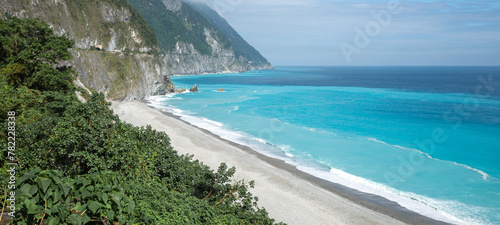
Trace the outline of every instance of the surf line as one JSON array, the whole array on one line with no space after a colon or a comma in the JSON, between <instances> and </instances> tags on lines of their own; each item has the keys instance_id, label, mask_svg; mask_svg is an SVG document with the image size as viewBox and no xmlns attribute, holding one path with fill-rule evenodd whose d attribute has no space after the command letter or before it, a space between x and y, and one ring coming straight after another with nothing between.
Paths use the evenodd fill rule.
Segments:
<instances>
[{"instance_id":1,"label":"surf line","mask_svg":"<svg viewBox=\"0 0 500 225\"><path fill-rule=\"evenodd\" d=\"M425 153L430 156L435 152L438 145L441 145L448 141L448 137L447 133L451 130L457 130L462 127L463 122L474 114L479 107L479 99L491 97L495 91L492 73L486 79L482 76L478 76L478 80L480 84L475 87L475 95L465 98L461 104L454 104L452 109L443 113L443 117L445 121L453 123L448 129L439 127L434 129L431 133L429 138L421 140L416 140L415 143L420 151ZM415 151L412 151L409 156L408 160L402 159L398 169L398 174L389 171L384 174L386 182L392 186L397 183L404 182L405 178L409 178L416 171L416 167L423 165L424 161L424 156ZM482 177L483 180L487 180L491 177L483 171L471 167L464 164L456 163L470 170L478 172Z\"/></svg>"}]
</instances>

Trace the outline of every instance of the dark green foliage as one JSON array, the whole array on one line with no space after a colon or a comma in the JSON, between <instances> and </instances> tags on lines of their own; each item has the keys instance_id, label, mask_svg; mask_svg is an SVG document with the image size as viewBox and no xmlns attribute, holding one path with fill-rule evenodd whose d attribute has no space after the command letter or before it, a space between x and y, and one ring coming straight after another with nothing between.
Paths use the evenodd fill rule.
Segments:
<instances>
[{"instance_id":1,"label":"dark green foliage","mask_svg":"<svg viewBox=\"0 0 500 225\"><path fill-rule=\"evenodd\" d=\"M211 24L219 29L224 36L228 38L233 49L237 57L241 56L252 62L257 65L264 65L269 63L256 49L249 44L228 24L226 20L219 15L216 11L212 9L204 3L187 1L190 6L199 13Z\"/></svg>"},{"instance_id":2,"label":"dark green foliage","mask_svg":"<svg viewBox=\"0 0 500 225\"><path fill-rule=\"evenodd\" d=\"M65 38L55 36L45 23L35 20L21 20L12 17L11 22L0 21L1 47L4 58L0 58L0 115L2 127L7 127L7 112L16 111L16 138L15 161L20 166L17 170L16 191L16 217L9 223L14 224L111 224L117 222L125 224L274 224L265 210L257 207L256 200L248 191L254 184L231 180L235 170L222 164L216 173L190 156L182 156L172 149L169 138L165 133L154 130L149 126L139 128L123 122L109 109L110 105L101 93L93 93L86 104L79 102L74 95L75 88L72 84L72 69L57 66L58 61L70 58L67 48L72 43ZM1 166L0 177L2 189L6 188L7 174L7 147L6 128L0 131ZM66 44L66 49L59 47L50 48L44 45L50 44L45 35L49 36L57 43ZM2 195L0 199L1 208L6 209L7 205L3 205L6 196ZM31 33L37 34L40 29L45 34L33 39ZM27 64L35 67L26 69ZM23 44L24 39L30 40Z\"/></svg>"},{"instance_id":3,"label":"dark green foliage","mask_svg":"<svg viewBox=\"0 0 500 225\"><path fill-rule=\"evenodd\" d=\"M230 46L229 40L219 33L217 29L198 13L192 9L189 5L183 3L181 11L177 12L173 12L168 10L161 0L151 0L147 1L139 0L128 0L132 6L138 10L155 32L158 38L159 45L163 52L168 52L174 49L177 42L180 41L188 43L192 43L196 50L202 54L207 55L212 54L212 48L205 42L206 37L204 34L205 28L216 32L215 38L222 44L228 47Z\"/></svg>"},{"instance_id":4,"label":"dark green foliage","mask_svg":"<svg viewBox=\"0 0 500 225\"><path fill-rule=\"evenodd\" d=\"M48 224L100 224L108 222L120 222L120 224L131 224L135 222L139 222L141 213L136 213L135 209L136 205L135 201L129 196L123 188L119 186L121 183L117 178L117 174L109 172L104 172L88 174L74 178L65 177L59 172L51 170L47 170L33 169L23 175L18 181L19 190L17 196L18 200L16 205L18 221L17 224L30 224L35 223L40 224L42 219Z\"/></svg>"},{"instance_id":5,"label":"dark green foliage","mask_svg":"<svg viewBox=\"0 0 500 225\"><path fill-rule=\"evenodd\" d=\"M66 4L68 5L69 12L75 21L89 21L81 25L90 27L86 29L89 29L98 31L99 39L102 43L108 43L111 37L110 28L113 28L114 30L129 31L129 25L139 33L143 43L135 47L147 46L156 50L158 45L156 35L153 29L149 27L143 17L125 0L66 0ZM105 21L101 15L101 7L105 2L112 6L116 6L119 10L124 9L128 10L131 14L129 21L121 21L117 20L113 22ZM124 39L126 35L119 36L118 46L122 46L125 41ZM84 37L88 34L86 33L80 35ZM90 13L92 15L86 15L84 12Z\"/></svg>"},{"instance_id":6,"label":"dark green foliage","mask_svg":"<svg viewBox=\"0 0 500 225\"><path fill-rule=\"evenodd\" d=\"M62 60L66 60L70 59L71 55L67 49L73 46L74 42L66 38L55 35L53 31L47 24L36 19L30 19L22 20L14 17L8 22L2 19L0 22L0 43L2 47L0 50L0 67L2 71L2 79L6 81L9 85L16 87L23 85L29 88L42 91L49 90L56 90L65 91L71 89L70 82L71 81L70 70L65 67L59 67L54 70L54 65Z\"/></svg>"}]
</instances>

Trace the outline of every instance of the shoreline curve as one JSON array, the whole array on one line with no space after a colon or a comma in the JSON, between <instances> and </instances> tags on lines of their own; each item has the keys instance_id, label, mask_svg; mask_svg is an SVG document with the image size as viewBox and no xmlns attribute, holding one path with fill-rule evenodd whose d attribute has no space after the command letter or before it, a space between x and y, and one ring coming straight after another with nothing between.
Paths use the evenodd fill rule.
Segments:
<instances>
[{"instance_id":1,"label":"shoreline curve","mask_svg":"<svg viewBox=\"0 0 500 225\"><path fill-rule=\"evenodd\" d=\"M284 222L288 224L430 224L434 225L449 224L419 214L409 210L392 201L377 195L365 193L339 184L324 180L299 170L295 166L288 164L281 160L269 157L255 151L249 147L223 139L207 130L196 127L168 112L161 111L147 105L148 101L133 101L113 102L111 107L122 120L137 126L151 125L156 130L166 132L170 137L172 146L180 154L194 155L194 159L199 160L213 169L217 168L220 163L224 162L230 167L235 166L237 171L234 177L235 180L255 180L255 188L250 190L253 195L259 197L259 207L263 207L268 211L270 216L280 222Z\"/></svg>"}]
</instances>

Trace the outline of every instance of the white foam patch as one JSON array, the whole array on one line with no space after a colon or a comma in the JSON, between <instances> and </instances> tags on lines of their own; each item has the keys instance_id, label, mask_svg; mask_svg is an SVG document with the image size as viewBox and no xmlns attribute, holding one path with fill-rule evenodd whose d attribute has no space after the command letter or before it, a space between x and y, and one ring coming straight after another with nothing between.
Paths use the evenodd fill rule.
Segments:
<instances>
[{"instance_id":1,"label":"white foam patch","mask_svg":"<svg viewBox=\"0 0 500 225\"><path fill-rule=\"evenodd\" d=\"M434 159L433 157L428 154L417 149L409 148L397 145L393 145L377 139L373 138L366 138L371 141L372 141L386 145L398 148L405 150L414 151L418 152L420 154L424 155L428 158L430 159Z\"/></svg>"},{"instance_id":2,"label":"white foam patch","mask_svg":"<svg viewBox=\"0 0 500 225\"><path fill-rule=\"evenodd\" d=\"M451 161L442 160L434 158L428 154L417 149L414 149L401 146L397 145L392 145L374 138L367 138L368 140L376 142L390 146L406 150L413 151L417 151L417 152L426 156L431 159L438 160L445 162L449 162ZM475 172L481 175L482 179L486 181L490 178L490 175L485 172L478 169L473 168L467 165L458 163L456 162L451 162L456 165L461 166L467 169Z\"/></svg>"},{"instance_id":3,"label":"white foam patch","mask_svg":"<svg viewBox=\"0 0 500 225\"><path fill-rule=\"evenodd\" d=\"M295 157L294 155L290 153L293 149L290 145L279 145L276 147L280 148L287 157L293 158Z\"/></svg>"},{"instance_id":4,"label":"white foam patch","mask_svg":"<svg viewBox=\"0 0 500 225\"><path fill-rule=\"evenodd\" d=\"M264 140L260 138L255 138L253 139L262 144L266 144L267 142Z\"/></svg>"},{"instance_id":5,"label":"white foam patch","mask_svg":"<svg viewBox=\"0 0 500 225\"><path fill-rule=\"evenodd\" d=\"M222 123L207 119L208 118L203 118L202 116L202 120L211 124L219 127L223 127L224 125Z\"/></svg>"},{"instance_id":6,"label":"white foam patch","mask_svg":"<svg viewBox=\"0 0 500 225\"><path fill-rule=\"evenodd\" d=\"M232 110L229 110L229 113L231 113L235 111L238 111L239 110L239 106L234 106Z\"/></svg>"},{"instance_id":7,"label":"white foam patch","mask_svg":"<svg viewBox=\"0 0 500 225\"><path fill-rule=\"evenodd\" d=\"M483 180L489 180L490 176L490 175L485 172L478 169L473 168L467 165L454 162L455 166L456 165L462 166L469 170L476 172L482 176Z\"/></svg>"}]
</instances>

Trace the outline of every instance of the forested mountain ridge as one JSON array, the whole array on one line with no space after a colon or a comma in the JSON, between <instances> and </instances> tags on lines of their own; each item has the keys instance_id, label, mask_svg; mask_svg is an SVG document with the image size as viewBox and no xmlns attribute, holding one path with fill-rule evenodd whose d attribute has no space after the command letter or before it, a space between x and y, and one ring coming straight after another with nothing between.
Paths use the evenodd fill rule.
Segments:
<instances>
[{"instance_id":1,"label":"forested mountain ridge","mask_svg":"<svg viewBox=\"0 0 500 225\"><path fill-rule=\"evenodd\" d=\"M241 56L245 58L255 65L268 65L269 63L267 59L261 55L258 51L239 35L227 21L216 11L204 3L189 0L185 0L186 3L190 5L193 9L202 15L209 23L218 28L223 35L229 40L237 58Z\"/></svg>"},{"instance_id":2,"label":"forested mountain ridge","mask_svg":"<svg viewBox=\"0 0 500 225\"><path fill-rule=\"evenodd\" d=\"M250 70L264 69L268 69L272 68L271 64L252 47L245 41L227 24L219 27L212 22L215 11L206 9L200 6L193 8L194 5L185 3L178 0L151 0L147 1L135 0L128 0L144 17L147 22L155 31L158 37L158 41L165 63L170 74L194 74L209 73L232 72L242 72ZM203 13L197 8L202 8L210 13ZM225 19L220 17L216 19L221 21ZM203 4L204 7L209 7Z\"/></svg>"}]
</instances>

